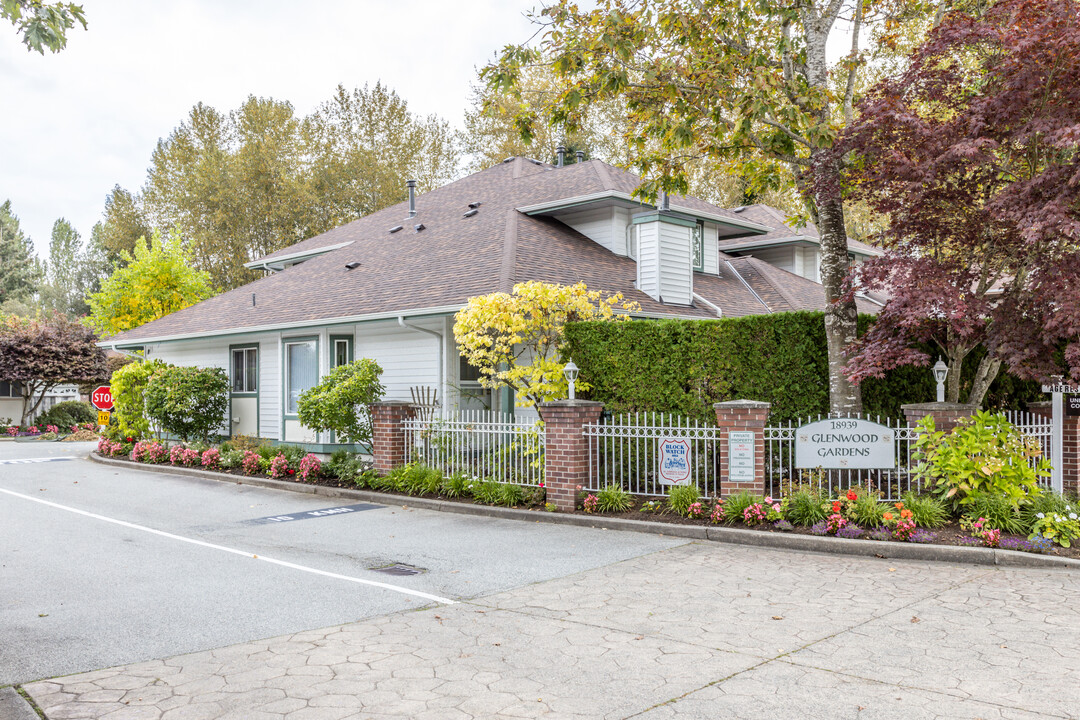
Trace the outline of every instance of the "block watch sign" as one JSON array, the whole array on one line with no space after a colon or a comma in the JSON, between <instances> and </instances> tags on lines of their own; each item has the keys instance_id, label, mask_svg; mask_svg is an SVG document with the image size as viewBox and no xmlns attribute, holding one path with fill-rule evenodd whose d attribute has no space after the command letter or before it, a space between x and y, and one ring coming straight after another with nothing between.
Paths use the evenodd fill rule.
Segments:
<instances>
[{"instance_id":1,"label":"block watch sign","mask_svg":"<svg viewBox=\"0 0 1080 720\"><path fill-rule=\"evenodd\" d=\"M685 483L690 479L691 471L691 447L687 440L672 438L661 438L659 442L659 476L661 484L674 485Z\"/></svg>"},{"instance_id":2,"label":"block watch sign","mask_svg":"<svg viewBox=\"0 0 1080 720\"><path fill-rule=\"evenodd\" d=\"M752 482L755 478L755 433L751 431L730 431L728 435L729 450L728 455L728 478L732 481L745 481Z\"/></svg>"}]
</instances>

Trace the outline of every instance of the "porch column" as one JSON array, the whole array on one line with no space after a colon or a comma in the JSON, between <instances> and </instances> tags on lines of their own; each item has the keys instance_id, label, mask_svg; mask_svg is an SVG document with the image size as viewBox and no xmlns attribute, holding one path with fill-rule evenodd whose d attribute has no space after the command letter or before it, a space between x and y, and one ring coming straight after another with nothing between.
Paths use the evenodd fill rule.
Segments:
<instances>
[{"instance_id":1,"label":"porch column","mask_svg":"<svg viewBox=\"0 0 1080 720\"><path fill-rule=\"evenodd\" d=\"M954 403L933 403L902 404L901 408L909 426L914 427L926 416L930 416L934 418L936 430L950 432L959 424L960 420L974 415L978 409L977 405Z\"/></svg>"},{"instance_id":2,"label":"porch column","mask_svg":"<svg viewBox=\"0 0 1080 720\"><path fill-rule=\"evenodd\" d=\"M746 400L736 400L717 403L713 405L720 431L719 438L720 467L719 471L721 495L725 497L734 493L745 490L757 495L765 495L765 454L764 431L771 407L771 403Z\"/></svg>"},{"instance_id":3,"label":"porch column","mask_svg":"<svg viewBox=\"0 0 1080 720\"><path fill-rule=\"evenodd\" d=\"M569 512L575 509L578 488L587 484L589 468L588 443L583 434L583 429L586 424L597 422L603 409L603 403L583 400L560 400L538 404L538 411L544 423L545 441L545 483L547 502L555 504L559 510Z\"/></svg>"},{"instance_id":4,"label":"porch column","mask_svg":"<svg viewBox=\"0 0 1080 720\"><path fill-rule=\"evenodd\" d=\"M415 409L412 403L404 401L383 401L372 404L372 451L375 470L380 474L386 474L395 468L405 464L407 458L403 422L413 416Z\"/></svg>"}]
</instances>

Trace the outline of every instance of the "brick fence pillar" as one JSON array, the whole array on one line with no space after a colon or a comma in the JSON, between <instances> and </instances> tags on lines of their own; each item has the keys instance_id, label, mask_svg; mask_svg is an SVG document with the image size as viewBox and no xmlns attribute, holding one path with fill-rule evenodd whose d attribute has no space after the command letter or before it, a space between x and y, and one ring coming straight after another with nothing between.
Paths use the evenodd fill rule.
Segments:
<instances>
[{"instance_id":1,"label":"brick fence pillar","mask_svg":"<svg viewBox=\"0 0 1080 720\"><path fill-rule=\"evenodd\" d=\"M913 427L919 423L925 416L933 416L936 430L949 432L957 426L960 420L974 415L978 409L977 405L954 403L932 403L905 404L901 406L908 424Z\"/></svg>"},{"instance_id":2,"label":"brick fence pillar","mask_svg":"<svg viewBox=\"0 0 1080 720\"><path fill-rule=\"evenodd\" d=\"M1080 417L1064 415L1063 420L1063 437L1061 437L1063 456L1062 479L1063 491L1074 495L1080 493ZM1033 412L1047 418L1052 418L1052 403L1048 401L1029 404L1029 409Z\"/></svg>"},{"instance_id":3,"label":"brick fence pillar","mask_svg":"<svg viewBox=\"0 0 1080 720\"><path fill-rule=\"evenodd\" d=\"M765 494L765 454L764 431L770 410L770 403L745 400L714 403L714 409L720 430L719 445L720 466L719 473L721 495L726 496L744 490L759 495ZM736 456L729 457L732 446L731 441L739 442L739 436L731 437L732 432L743 433L752 433L752 458L748 457L750 448L744 444L743 448L735 447Z\"/></svg>"},{"instance_id":4,"label":"brick fence pillar","mask_svg":"<svg viewBox=\"0 0 1080 720\"><path fill-rule=\"evenodd\" d=\"M538 411L544 423L545 441L545 482L547 502L555 504L560 511L571 511L575 510L577 488L588 483L588 443L583 434L584 425L597 422L603 409L603 403L581 400L561 400L538 404Z\"/></svg>"},{"instance_id":5,"label":"brick fence pillar","mask_svg":"<svg viewBox=\"0 0 1080 720\"><path fill-rule=\"evenodd\" d=\"M372 404L372 451L375 470L382 475L406 463L407 458L403 422L414 415L415 408L411 403L404 401L385 401Z\"/></svg>"}]
</instances>

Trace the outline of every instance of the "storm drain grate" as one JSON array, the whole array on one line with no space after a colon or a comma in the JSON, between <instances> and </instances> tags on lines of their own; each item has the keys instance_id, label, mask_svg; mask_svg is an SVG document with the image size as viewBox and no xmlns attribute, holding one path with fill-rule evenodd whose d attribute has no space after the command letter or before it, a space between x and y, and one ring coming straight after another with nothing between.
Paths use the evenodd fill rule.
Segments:
<instances>
[{"instance_id":1,"label":"storm drain grate","mask_svg":"<svg viewBox=\"0 0 1080 720\"><path fill-rule=\"evenodd\" d=\"M423 573L425 569L399 563L372 568L371 570L393 576L411 576Z\"/></svg>"}]
</instances>

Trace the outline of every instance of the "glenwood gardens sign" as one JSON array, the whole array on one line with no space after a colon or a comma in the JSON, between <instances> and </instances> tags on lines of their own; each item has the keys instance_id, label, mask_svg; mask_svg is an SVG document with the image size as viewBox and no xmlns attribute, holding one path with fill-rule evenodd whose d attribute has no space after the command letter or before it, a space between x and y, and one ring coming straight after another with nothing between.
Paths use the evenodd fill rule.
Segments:
<instances>
[{"instance_id":1,"label":"glenwood gardens sign","mask_svg":"<svg viewBox=\"0 0 1080 720\"><path fill-rule=\"evenodd\" d=\"M795 429L795 467L801 469L889 469L895 467L895 432L893 428L866 420L851 418L835 418L810 423Z\"/></svg>"}]
</instances>

